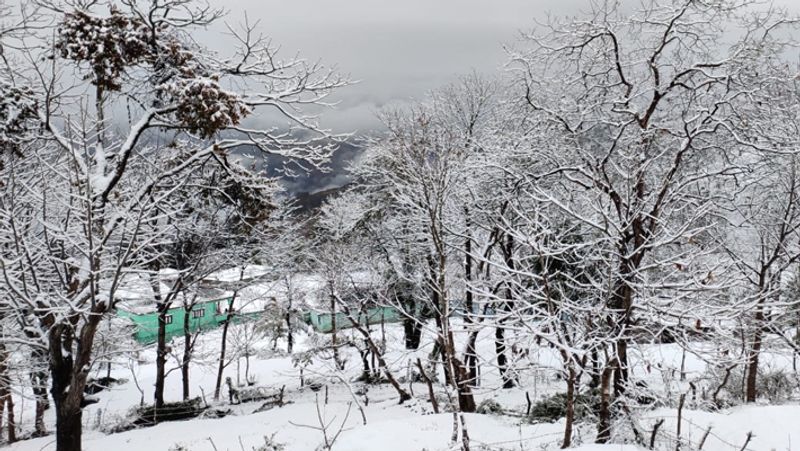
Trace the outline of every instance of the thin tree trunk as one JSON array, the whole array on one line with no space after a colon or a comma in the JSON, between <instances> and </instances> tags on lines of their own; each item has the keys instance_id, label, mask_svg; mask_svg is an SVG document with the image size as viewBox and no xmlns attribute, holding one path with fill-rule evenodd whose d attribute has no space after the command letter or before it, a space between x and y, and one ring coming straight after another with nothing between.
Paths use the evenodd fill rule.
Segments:
<instances>
[{"instance_id":1,"label":"thin tree trunk","mask_svg":"<svg viewBox=\"0 0 800 451\"><path fill-rule=\"evenodd\" d=\"M478 369L478 363L476 345L478 334L478 330L476 330L471 332L468 338L465 355L466 364L469 371L469 383L474 387L478 387L480 384L480 377Z\"/></svg>"},{"instance_id":2,"label":"thin tree trunk","mask_svg":"<svg viewBox=\"0 0 800 451\"><path fill-rule=\"evenodd\" d=\"M219 396L221 388L223 375L225 366L225 358L227 338L228 329L234 313L233 310L235 297L237 296L235 291L228 304L228 310L226 318L223 324L220 353L217 376L215 387L214 398L215 401L219 400Z\"/></svg>"},{"instance_id":3,"label":"thin tree trunk","mask_svg":"<svg viewBox=\"0 0 800 451\"><path fill-rule=\"evenodd\" d=\"M506 389L513 388L515 384L514 378L509 375L506 352L507 348L505 340L505 329L503 325L505 321L506 314L511 311L515 297L512 287L506 284L505 293L505 300L497 311L502 315L498 320L495 332L495 343L498 368L502 381L502 388ZM513 258L514 243L514 239L512 235L507 235L505 242L501 247L506 265L511 270L515 270L515 262Z\"/></svg>"},{"instance_id":4,"label":"thin tree trunk","mask_svg":"<svg viewBox=\"0 0 800 451\"><path fill-rule=\"evenodd\" d=\"M468 331L475 322L473 317L474 311L474 296L471 285L473 278L472 238L469 228L469 209L465 207L465 215L467 219L467 231L464 246L465 257L464 264L464 272L466 284L465 303L466 310L465 319ZM478 373L477 364L477 353L474 340L471 335L468 341L464 358L468 371L469 384L477 386Z\"/></svg>"},{"instance_id":5,"label":"thin tree trunk","mask_svg":"<svg viewBox=\"0 0 800 451\"><path fill-rule=\"evenodd\" d=\"M287 353L291 355L293 351L293 347L294 341L291 320L291 312L290 314L291 306L291 302L289 306L289 311L285 314L285 318L287 329Z\"/></svg>"},{"instance_id":6,"label":"thin tree trunk","mask_svg":"<svg viewBox=\"0 0 800 451\"><path fill-rule=\"evenodd\" d=\"M574 410L575 396L576 374L574 364L570 363L568 367L568 371L566 383L567 384L566 401L566 410L564 435L561 448L564 449L569 448L571 444L573 429L575 408Z\"/></svg>"},{"instance_id":7,"label":"thin tree trunk","mask_svg":"<svg viewBox=\"0 0 800 451\"><path fill-rule=\"evenodd\" d=\"M628 348L628 328L629 312L632 306L632 300L633 292L623 276L617 283L612 300L611 308L615 310L609 317L609 321L614 321L611 325L617 336L619 337L614 344L616 365L614 369L614 382L613 380L614 395L619 396L624 393L627 386L629 377L627 352ZM628 263L622 262L623 269L627 267Z\"/></svg>"},{"instance_id":8,"label":"thin tree trunk","mask_svg":"<svg viewBox=\"0 0 800 451\"><path fill-rule=\"evenodd\" d=\"M190 318L193 306L190 305L185 308L183 327L184 341L184 350L181 365L182 391L182 398L184 401L188 400L190 396L189 375L190 364L192 357L193 340L190 325Z\"/></svg>"},{"instance_id":9,"label":"thin tree trunk","mask_svg":"<svg viewBox=\"0 0 800 451\"><path fill-rule=\"evenodd\" d=\"M159 304L158 318L156 366L156 374L154 400L156 408L161 408L164 404L164 392L166 372L167 351L166 340L166 320L169 310L167 304Z\"/></svg>"},{"instance_id":10,"label":"thin tree trunk","mask_svg":"<svg viewBox=\"0 0 800 451\"><path fill-rule=\"evenodd\" d=\"M338 334L336 316L336 297L331 283L330 291L331 289L331 300L330 304L331 314L331 342L334 360L336 367L340 370L344 370L344 363L341 358L338 347Z\"/></svg>"},{"instance_id":11,"label":"thin tree trunk","mask_svg":"<svg viewBox=\"0 0 800 451\"><path fill-rule=\"evenodd\" d=\"M5 409L5 405L6 389L2 388L1 390L0 388L0 440L2 440L3 434L2 426L3 426L4 415Z\"/></svg>"},{"instance_id":12,"label":"thin tree trunk","mask_svg":"<svg viewBox=\"0 0 800 451\"><path fill-rule=\"evenodd\" d=\"M745 397L745 401L749 403L755 402L757 398L757 380L759 361L763 338L763 331L762 327L763 317L763 312L759 309L756 314L756 329L753 336L753 341L748 358Z\"/></svg>"},{"instance_id":13,"label":"thin tree trunk","mask_svg":"<svg viewBox=\"0 0 800 451\"><path fill-rule=\"evenodd\" d=\"M597 438L595 443L602 444L609 442L611 432L610 391L611 377L618 363L613 359L605 368L601 376L600 391L601 389L601 399L599 413Z\"/></svg>"},{"instance_id":14,"label":"thin tree trunk","mask_svg":"<svg viewBox=\"0 0 800 451\"><path fill-rule=\"evenodd\" d=\"M287 352L290 356L293 352L294 340L293 334L292 321L291 323L293 304L293 300L290 277L286 276L285 280L287 291L288 304L285 316L285 320L287 329Z\"/></svg>"},{"instance_id":15,"label":"thin tree trunk","mask_svg":"<svg viewBox=\"0 0 800 451\"><path fill-rule=\"evenodd\" d=\"M506 352L505 335L505 328L499 324L495 329L495 347L498 370L500 374L502 382L502 388L506 389L514 387L514 382L508 375L508 368Z\"/></svg>"},{"instance_id":16,"label":"thin tree trunk","mask_svg":"<svg viewBox=\"0 0 800 451\"><path fill-rule=\"evenodd\" d=\"M49 401L47 391L48 377L48 373L46 369L47 357L43 349L37 348L31 354L32 365L33 365L30 375L32 390L34 394L35 402L34 437L38 437L45 436L47 433L44 421L44 415L45 411L49 406Z\"/></svg>"},{"instance_id":17,"label":"thin tree trunk","mask_svg":"<svg viewBox=\"0 0 800 451\"><path fill-rule=\"evenodd\" d=\"M351 313L350 309L343 303L344 311L355 328L363 337L369 349L374 357L377 358L378 363L386 378L398 394L400 404L412 398L409 394L400 384L395 378L388 366L383 356L381 351L376 344L371 336L368 329L362 325ZM366 358L364 362L365 368L365 375L368 375ZM337 297L333 297L335 303Z\"/></svg>"},{"instance_id":18,"label":"thin tree trunk","mask_svg":"<svg viewBox=\"0 0 800 451\"><path fill-rule=\"evenodd\" d=\"M6 400L7 422L8 442L13 443L17 441L16 428L16 424L13 398L10 392L6 394Z\"/></svg>"},{"instance_id":19,"label":"thin tree trunk","mask_svg":"<svg viewBox=\"0 0 800 451\"><path fill-rule=\"evenodd\" d=\"M10 394L8 371L9 354L7 351L4 343L0 340L0 437L1 439L3 434L2 432L3 416L5 409L6 399Z\"/></svg>"},{"instance_id":20,"label":"thin tree trunk","mask_svg":"<svg viewBox=\"0 0 800 451\"><path fill-rule=\"evenodd\" d=\"M417 318L407 318L403 320L404 331L405 347L408 350L414 350L418 349L421 343L422 329L421 319Z\"/></svg>"},{"instance_id":21,"label":"thin tree trunk","mask_svg":"<svg viewBox=\"0 0 800 451\"><path fill-rule=\"evenodd\" d=\"M421 360L417 357L417 365L421 376L425 382L427 386L429 397L432 407L434 413L437 414L439 413L438 401L436 399L431 378L427 375L422 365Z\"/></svg>"},{"instance_id":22,"label":"thin tree trunk","mask_svg":"<svg viewBox=\"0 0 800 451\"><path fill-rule=\"evenodd\" d=\"M156 360L156 375L154 397L155 408L161 408L164 404L164 392L166 372L166 365L168 352L166 342L166 326L172 297L169 293L166 299L162 296L159 275L159 271L160 267L156 265L155 270L155 274L150 276L150 283L153 291L157 314L158 314Z\"/></svg>"}]
</instances>

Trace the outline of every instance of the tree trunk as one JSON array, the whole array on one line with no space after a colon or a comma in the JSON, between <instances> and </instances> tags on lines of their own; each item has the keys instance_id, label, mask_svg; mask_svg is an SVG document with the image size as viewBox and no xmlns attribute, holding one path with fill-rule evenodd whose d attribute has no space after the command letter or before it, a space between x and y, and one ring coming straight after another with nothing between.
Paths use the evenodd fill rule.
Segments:
<instances>
[{"instance_id":1,"label":"tree trunk","mask_svg":"<svg viewBox=\"0 0 800 451\"><path fill-rule=\"evenodd\" d=\"M403 403L412 398L409 394L400 384L395 378L383 356L381 350L376 344L367 328L363 326L351 313L350 309L343 303L344 312L353 324L355 329L362 335L369 350L374 357L377 358L378 364L389 382L399 395L399 403ZM361 354L364 361L364 373L365 377L369 378L368 364L366 360L366 354Z\"/></svg>"},{"instance_id":2,"label":"tree trunk","mask_svg":"<svg viewBox=\"0 0 800 451\"><path fill-rule=\"evenodd\" d=\"M214 401L219 400L219 397L225 365L225 359L227 336L228 329L233 316L233 307L236 294L235 292L229 301L228 306L228 312L225 320L223 324L218 370L214 395Z\"/></svg>"},{"instance_id":3,"label":"tree trunk","mask_svg":"<svg viewBox=\"0 0 800 451\"><path fill-rule=\"evenodd\" d=\"M422 330L422 326L420 320L416 318L407 318L403 320L405 347L408 350L415 350L419 348L421 342Z\"/></svg>"},{"instance_id":4,"label":"tree trunk","mask_svg":"<svg viewBox=\"0 0 800 451\"><path fill-rule=\"evenodd\" d=\"M629 376L628 367L627 369L628 358L627 354L628 342L627 338L621 337L616 344L616 358L618 364L614 371L614 392L616 397L624 393L628 382Z\"/></svg>"},{"instance_id":5,"label":"tree trunk","mask_svg":"<svg viewBox=\"0 0 800 451\"><path fill-rule=\"evenodd\" d=\"M190 396L189 379L189 369L192 356L193 341L190 326L190 317L192 309L192 306L186 306L183 325L184 341L184 350L181 365L182 391L182 398L184 401L188 400Z\"/></svg>"},{"instance_id":6,"label":"tree trunk","mask_svg":"<svg viewBox=\"0 0 800 451\"><path fill-rule=\"evenodd\" d=\"M290 278L286 275L285 279L287 290L287 297L288 303L286 312L285 316L285 320L287 329L287 352L290 356L293 352L294 341L292 323L291 321L293 308L293 298L292 294Z\"/></svg>"},{"instance_id":7,"label":"tree trunk","mask_svg":"<svg viewBox=\"0 0 800 451\"><path fill-rule=\"evenodd\" d=\"M568 368L568 372L566 382L567 386L566 399L566 410L564 435L561 448L564 449L569 448L571 444L574 420L575 387L576 383L576 372L573 364L571 363Z\"/></svg>"},{"instance_id":8,"label":"tree trunk","mask_svg":"<svg viewBox=\"0 0 800 451\"><path fill-rule=\"evenodd\" d=\"M508 369L508 362L506 354L505 329L503 325L506 319L506 314L512 311L515 295L511 285L507 284L505 290L505 300L500 306L497 313L501 313L495 331L495 343L497 358L498 369L502 380L502 388L506 389L513 388L515 384L514 378L509 376ZM505 242L501 248L506 266L511 270L515 270L515 262L513 256L515 244L513 236L509 234L506 238Z\"/></svg>"},{"instance_id":9,"label":"tree trunk","mask_svg":"<svg viewBox=\"0 0 800 451\"><path fill-rule=\"evenodd\" d=\"M610 325L618 338L615 344L615 355L616 365L614 371L614 392L615 396L619 396L624 393L628 383L629 376L627 351L629 338L627 330L631 312L633 299L633 290L627 281L629 277L625 275L631 273L630 266L634 264L625 260L621 264L623 274L617 282L611 301L610 307L614 310L608 320L614 322Z\"/></svg>"},{"instance_id":10,"label":"tree trunk","mask_svg":"<svg viewBox=\"0 0 800 451\"><path fill-rule=\"evenodd\" d=\"M753 341L748 358L745 397L745 401L749 403L755 402L757 398L757 379L760 353L763 339L763 331L761 325L763 318L763 313L759 310L756 314L756 318L757 326L753 337Z\"/></svg>"},{"instance_id":11,"label":"tree trunk","mask_svg":"<svg viewBox=\"0 0 800 451\"><path fill-rule=\"evenodd\" d=\"M56 402L56 451L80 451L82 444L82 411L79 404L75 406L65 403L60 403Z\"/></svg>"},{"instance_id":12,"label":"tree trunk","mask_svg":"<svg viewBox=\"0 0 800 451\"><path fill-rule=\"evenodd\" d=\"M7 374L8 370L9 354L7 351L4 343L0 340L0 438L2 438L2 431L3 415L5 408L7 398L11 396L9 384L9 379ZM13 412L10 412L9 418L13 418ZM9 437L9 442L12 442L11 437ZM13 419L9 421L13 423Z\"/></svg>"},{"instance_id":13,"label":"tree trunk","mask_svg":"<svg viewBox=\"0 0 800 451\"><path fill-rule=\"evenodd\" d=\"M467 342L465 355L466 365L468 369L468 376L470 385L477 388L480 384L480 379L478 371L478 363L476 345L478 334L478 330L471 332Z\"/></svg>"},{"instance_id":14,"label":"tree trunk","mask_svg":"<svg viewBox=\"0 0 800 451\"><path fill-rule=\"evenodd\" d=\"M156 408L164 407L164 392L166 372L167 351L166 340L166 319L168 315L168 307L164 304L159 305L158 318L157 343L156 368L156 374L154 400Z\"/></svg>"},{"instance_id":15,"label":"tree trunk","mask_svg":"<svg viewBox=\"0 0 800 451\"><path fill-rule=\"evenodd\" d=\"M106 310L104 304L98 304L85 321L76 340L73 334L74 328L73 324L50 324L48 349L52 384L51 393L56 409L56 451L81 451L82 421L82 410L81 405L90 368L92 348L97 326ZM75 353L72 353L74 343Z\"/></svg>"},{"instance_id":16,"label":"tree trunk","mask_svg":"<svg viewBox=\"0 0 800 451\"><path fill-rule=\"evenodd\" d=\"M293 346L294 342L293 335L291 320L291 301L289 307L285 316L286 325L287 329L287 352L290 356L293 351Z\"/></svg>"},{"instance_id":17,"label":"tree trunk","mask_svg":"<svg viewBox=\"0 0 800 451\"><path fill-rule=\"evenodd\" d=\"M508 366L506 353L505 334L505 328L499 324L495 329L495 342L496 356L498 368L502 381L502 388L507 389L514 387L514 380L508 374Z\"/></svg>"},{"instance_id":18,"label":"tree trunk","mask_svg":"<svg viewBox=\"0 0 800 451\"><path fill-rule=\"evenodd\" d=\"M466 367L456 356L453 337L449 327L449 318L443 318L443 323L448 333L444 348L445 363L445 367L450 369L447 373L451 379L450 383L457 390L458 396L459 412L471 413L476 411L476 405L473 394Z\"/></svg>"},{"instance_id":19,"label":"tree trunk","mask_svg":"<svg viewBox=\"0 0 800 451\"><path fill-rule=\"evenodd\" d=\"M610 394L610 381L612 373L618 364L616 360L612 360L605 368L601 376L601 381L600 385L601 397L598 422L598 430L596 443L601 444L607 443L610 439L611 429Z\"/></svg>"},{"instance_id":20,"label":"tree trunk","mask_svg":"<svg viewBox=\"0 0 800 451\"><path fill-rule=\"evenodd\" d=\"M4 397L4 401L6 405L7 421L8 443L13 443L17 441L16 428L16 424L14 408L15 408L13 400L12 394L9 390Z\"/></svg>"},{"instance_id":21,"label":"tree trunk","mask_svg":"<svg viewBox=\"0 0 800 451\"><path fill-rule=\"evenodd\" d=\"M2 430L3 422L5 407L5 401L6 393L5 389L0 389L0 442L2 439L3 434Z\"/></svg>"},{"instance_id":22,"label":"tree trunk","mask_svg":"<svg viewBox=\"0 0 800 451\"><path fill-rule=\"evenodd\" d=\"M465 213L468 220L467 238L465 239L464 250L465 254L464 267L466 286L465 300L466 314L465 318L468 330L475 322L473 316L474 312L474 296L471 285L473 278L472 237L469 230L469 210L465 207ZM478 368L476 346L475 333L471 332L468 340L464 358L468 371L468 375L469 383L473 386L477 386L478 378Z\"/></svg>"},{"instance_id":23,"label":"tree trunk","mask_svg":"<svg viewBox=\"0 0 800 451\"><path fill-rule=\"evenodd\" d=\"M335 365L340 370L344 370L344 362L341 358L338 347L338 334L336 316L336 298L333 289L332 282L331 284L331 300L330 304L331 314L331 343Z\"/></svg>"},{"instance_id":24,"label":"tree trunk","mask_svg":"<svg viewBox=\"0 0 800 451\"><path fill-rule=\"evenodd\" d=\"M33 365L30 375L31 383L35 401L35 406L34 437L38 437L45 436L47 433L44 421L44 415L45 411L49 406L49 401L47 391L48 375L46 367L47 357L43 349L35 349L31 354L32 365Z\"/></svg>"}]
</instances>

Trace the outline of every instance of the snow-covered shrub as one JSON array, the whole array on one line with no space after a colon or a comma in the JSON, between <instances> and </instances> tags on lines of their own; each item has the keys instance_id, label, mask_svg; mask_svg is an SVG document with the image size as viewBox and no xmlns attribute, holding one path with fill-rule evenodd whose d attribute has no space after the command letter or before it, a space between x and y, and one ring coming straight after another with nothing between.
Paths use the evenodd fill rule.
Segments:
<instances>
[{"instance_id":1,"label":"snow-covered shrub","mask_svg":"<svg viewBox=\"0 0 800 451\"><path fill-rule=\"evenodd\" d=\"M494 399L489 398L484 400L478 405L477 409L477 413L483 414L494 415L501 415L504 411L501 405Z\"/></svg>"},{"instance_id":2,"label":"snow-covered shrub","mask_svg":"<svg viewBox=\"0 0 800 451\"><path fill-rule=\"evenodd\" d=\"M271 298L269 303L264 309L256 325L259 334L269 339L271 345L266 356L282 355L278 351L277 346L280 341L286 339L290 331L289 328L291 324L292 331L300 331L302 324L298 324L288 307L285 303L278 302L275 298ZM289 316L289 324L287 324L287 316Z\"/></svg>"},{"instance_id":3,"label":"snow-covered shrub","mask_svg":"<svg viewBox=\"0 0 800 451\"><path fill-rule=\"evenodd\" d=\"M766 398L772 403L779 403L784 402L792 398L797 382L792 379L789 373L781 369L771 370L766 370L759 371L757 383L757 391L760 397Z\"/></svg>"},{"instance_id":4,"label":"snow-covered shrub","mask_svg":"<svg viewBox=\"0 0 800 451\"><path fill-rule=\"evenodd\" d=\"M264 444L256 448L253 448L253 451L283 451L286 449L286 445L282 443L277 442L275 439L275 434L264 437Z\"/></svg>"},{"instance_id":5,"label":"snow-covered shrub","mask_svg":"<svg viewBox=\"0 0 800 451\"><path fill-rule=\"evenodd\" d=\"M170 450L168 451L191 451L189 447L186 445L182 443L176 443L168 449Z\"/></svg>"},{"instance_id":6,"label":"snow-covered shrub","mask_svg":"<svg viewBox=\"0 0 800 451\"><path fill-rule=\"evenodd\" d=\"M735 368L725 379L725 371L720 369L710 370L706 376L707 380L706 398L713 402L713 393L717 392L716 407L721 408L739 404L744 401L745 374L741 368ZM760 367L756 382L757 397L768 400L771 404L784 402L792 398L797 384L787 372L781 369L775 369Z\"/></svg>"},{"instance_id":7,"label":"snow-covered shrub","mask_svg":"<svg viewBox=\"0 0 800 451\"><path fill-rule=\"evenodd\" d=\"M527 419L532 422L554 422L566 416L566 404L567 398L565 393L557 393L544 398L534 404ZM595 392L591 393L583 393L575 396L574 405L575 419L578 420L588 417L599 403L599 394Z\"/></svg>"}]
</instances>

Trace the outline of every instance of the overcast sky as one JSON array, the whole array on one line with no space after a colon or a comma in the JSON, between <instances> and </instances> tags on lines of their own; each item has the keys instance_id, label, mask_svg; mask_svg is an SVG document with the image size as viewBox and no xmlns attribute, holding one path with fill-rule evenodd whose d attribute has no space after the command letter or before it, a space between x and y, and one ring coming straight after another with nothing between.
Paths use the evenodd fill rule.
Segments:
<instances>
[{"instance_id":1,"label":"overcast sky","mask_svg":"<svg viewBox=\"0 0 800 451\"><path fill-rule=\"evenodd\" d=\"M282 47L282 51L289 55L298 51L305 57L336 65L342 71L361 81L358 85L350 87L340 93L341 104L333 114L326 114L325 123L341 130L356 127L362 132L377 125L374 115L377 109L389 102L421 98L427 91L441 86L459 75L475 71L489 73L497 70L507 61L502 45L515 40L519 30L532 27L534 17L542 17L546 10L562 12L577 10L586 0L266 0L224 0L224 6L229 12L226 21L238 21L246 11L250 21L260 20L261 30Z\"/></svg>"},{"instance_id":2,"label":"overcast sky","mask_svg":"<svg viewBox=\"0 0 800 451\"><path fill-rule=\"evenodd\" d=\"M300 52L302 56L335 65L342 71L361 81L358 85L344 89L337 98L342 102L336 111L325 115L325 124L340 131L356 129L365 132L378 125L374 117L375 111L386 103L420 98L429 90L442 86L459 75L471 72L494 73L508 60L502 46L517 39L519 31L532 29L535 19L544 19L548 12L559 16L575 14L588 6L588 0L211 0L219 2L229 12L226 21L239 22L246 12L251 22L260 19L260 30L271 37L289 55ZM800 0L777 0L800 11Z\"/></svg>"}]
</instances>

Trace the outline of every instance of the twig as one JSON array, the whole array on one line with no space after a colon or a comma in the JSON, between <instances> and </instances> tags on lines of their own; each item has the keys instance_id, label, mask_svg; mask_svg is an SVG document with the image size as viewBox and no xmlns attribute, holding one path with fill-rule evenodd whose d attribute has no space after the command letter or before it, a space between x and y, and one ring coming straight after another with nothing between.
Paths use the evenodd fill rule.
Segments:
<instances>
[{"instance_id":1,"label":"twig","mask_svg":"<svg viewBox=\"0 0 800 451\"><path fill-rule=\"evenodd\" d=\"M438 414L439 410L438 403L435 397L435 393L433 387L432 382L424 370L424 369L419 358L417 358L417 365L420 372L421 376L426 383L428 389L430 401L431 402L434 413Z\"/></svg>"},{"instance_id":2,"label":"twig","mask_svg":"<svg viewBox=\"0 0 800 451\"><path fill-rule=\"evenodd\" d=\"M678 411L677 420L676 443L676 451L679 451L681 446L681 434L682 416L682 412L685 400L685 392L679 396Z\"/></svg>"},{"instance_id":3,"label":"twig","mask_svg":"<svg viewBox=\"0 0 800 451\"><path fill-rule=\"evenodd\" d=\"M531 411L532 405L531 399L528 391L526 391L525 394L526 399L527 403L526 412L526 417L529 416Z\"/></svg>"},{"instance_id":4,"label":"twig","mask_svg":"<svg viewBox=\"0 0 800 451\"><path fill-rule=\"evenodd\" d=\"M656 437L659 429L664 423L665 420L662 418L656 422L654 426L651 434L649 447L650 449L654 449Z\"/></svg>"},{"instance_id":5,"label":"twig","mask_svg":"<svg viewBox=\"0 0 800 451\"><path fill-rule=\"evenodd\" d=\"M705 442L711 431L712 427L713 426L709 426L706 430L701 439L698 445L698 451L702 450L703 447Z\"/></svg>"},{"instance_id":6,"label":"twig","mask_svg":"<svg viewBox=\"0 0 800 451\"><path fill-rule=\"evenodd\" d=\"M747 435L746 440L742 447L740 451L745 451L747 447L753 436L752 430L751 432L748 432Z\"/></svg>"}]
</instances>

